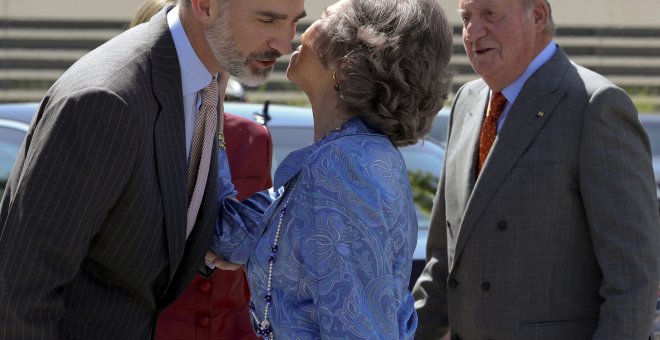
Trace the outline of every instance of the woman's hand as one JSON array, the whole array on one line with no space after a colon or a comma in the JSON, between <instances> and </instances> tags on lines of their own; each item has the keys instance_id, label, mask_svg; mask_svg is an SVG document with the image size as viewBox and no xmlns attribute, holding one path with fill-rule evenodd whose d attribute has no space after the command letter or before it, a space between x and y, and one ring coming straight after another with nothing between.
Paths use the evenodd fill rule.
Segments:
<instances>
[{"instance_id":1,"label":"woman's hand","mask_svg":"<svg viewBox=\"0 0 660 340\"><path fill-rule=\"evenodd\" d=\"M211 251L207 251L205 258L206 265L213 268L214 267L223 270L231 270L233 271L239 269L241 265L230 262L224 259L219 257Z\"/></svg>"}]
</instances>

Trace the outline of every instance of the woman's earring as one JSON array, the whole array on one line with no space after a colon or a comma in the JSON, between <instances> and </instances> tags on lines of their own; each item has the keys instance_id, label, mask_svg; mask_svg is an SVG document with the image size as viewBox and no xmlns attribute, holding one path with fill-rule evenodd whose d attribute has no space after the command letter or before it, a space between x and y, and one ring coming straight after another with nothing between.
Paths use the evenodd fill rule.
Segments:
<instances>
[{"instance_id":1,"label":"woman's earring","mask_svg":"<svg viewBox=\"0 0 660 340\"><path fill-rule=\"evenodd\" d=\"M339 81L338 81L336 76L336 72L337 71L333 72L333 80L335 81L334 90L338 92L340 89L339 85Z\"/></svg>"}]
</instances>

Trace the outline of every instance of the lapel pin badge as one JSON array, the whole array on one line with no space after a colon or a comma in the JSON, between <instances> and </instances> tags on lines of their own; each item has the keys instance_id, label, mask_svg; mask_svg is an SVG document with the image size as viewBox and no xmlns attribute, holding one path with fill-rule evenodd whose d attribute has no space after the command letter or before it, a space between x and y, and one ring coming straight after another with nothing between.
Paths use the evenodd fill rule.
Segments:
<instances>
[{"instance_id":1,"label":"lapel pin badge","mask_svg":"<svg viewBox=\"0 0 660 340\"><path fill-rule=\"evenodd\" d=\"M542 118L544 117L544 113L543 111L539 111L536 115L536 118Z\"/></svg>"}]
</instances>

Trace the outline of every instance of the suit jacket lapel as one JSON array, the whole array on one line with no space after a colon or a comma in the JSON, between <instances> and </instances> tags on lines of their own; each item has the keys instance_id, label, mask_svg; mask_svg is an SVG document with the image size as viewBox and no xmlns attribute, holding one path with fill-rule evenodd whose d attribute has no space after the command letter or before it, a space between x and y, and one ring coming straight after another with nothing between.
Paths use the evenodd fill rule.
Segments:
<instances>
[{"instance_id":1,"label":"suit jacket lapel","mask_svg":"<svg viewBox=\"0 0 660 340\"><path fill-rule=\"evenodd\" d=\"M559 49L554 56L528 79L510 110L505 122L500 131L491 150L492 154L486 162L468 201L456 246L454 261L458 261L461 252L465 246L469 236L501 185L517 162L542 129L565 94L558 91L560 82L570 63L566 55Z\"/></svg>"},{"instance_id":2,"label":"suit jacket lapel","mask_svg":"<svg viewBox=\"0 0 660 340\"><path fill-rule=\"evenodd\" d=\"M170 267L170 279L172 278L182 258L186 239L185 233L187 205L186 194L186 184L187 164L185 150L184 119L182 97L182 89L179 63L173 39L169 30L166 17L166 11L161 11L149 22L151 45L152 78L154 94L162 107L155 124L155 148L157 168L164 211L166 236L168 241L168 247Z\"/></svg>"},{"instance_id":3,"label":"suit jacket lapel","mask_svg":"<svg viewBox=\"0 0 660 340\"><path fill-rule=\"evenodd\" d=\"M484 114L487 104L488 92L489 88L482 84L483 86L467 89L465 96L467 97L455 106L455 112L467 112L462 118L462 123L458 125L465 137L456 141L456 145L453 145L453 149L460 153L456 157L460 165L456 170L456 181L457 187L466 188L457 194L461 195L458 199L464 202L468 200L474 187L476 179L476 167L480 134L484 118Z\"/></svg>"}]
</instances>

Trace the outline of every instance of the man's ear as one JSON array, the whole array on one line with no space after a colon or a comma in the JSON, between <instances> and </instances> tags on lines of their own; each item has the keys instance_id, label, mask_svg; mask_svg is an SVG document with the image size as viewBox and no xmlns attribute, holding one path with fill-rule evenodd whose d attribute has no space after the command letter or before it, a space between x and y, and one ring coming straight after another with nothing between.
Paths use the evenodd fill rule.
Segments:
<instances>
[{"instance_id":1,"label":"man's ear","mask_svg":"<svg viewBox=\"0 0 660 340\"><path fill-rule=\"evenodd\" d=\"M549 21L549 15L550 9L547 4L544 0L536 0L533 11L534 20L537 32L544 32Z\"/></svg>"},{"instance_id":2,"label":"man's ear","mask_svg":"<svg viewBox=\"0 0 660 340\"><path fill-rule=\"evenodd\" d=\"M191 7L195 17L199 21L203 23L208 23L211 19L211 1L218 1L216 0L191 0Z\"/></svg>"}]
</instances>

